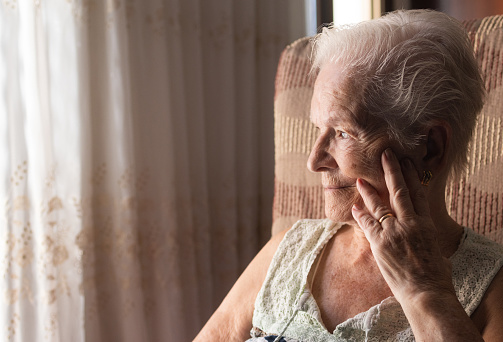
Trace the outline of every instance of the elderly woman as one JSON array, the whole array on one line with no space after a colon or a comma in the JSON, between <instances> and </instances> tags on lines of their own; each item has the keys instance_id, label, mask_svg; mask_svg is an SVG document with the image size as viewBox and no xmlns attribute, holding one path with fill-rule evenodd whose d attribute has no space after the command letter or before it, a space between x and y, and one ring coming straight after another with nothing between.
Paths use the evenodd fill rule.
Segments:
<instances>
[{"instance_id":1,"label":"elderly woman","mask_svg":"<svg viewBox=\"0 0 503 342\"><path fill-rule=\"evenodd\" d=\"M448 177L457 177L465 165L468 145L482 103L483 86L468 38L459 24L446 15L431 11L400 11L352 27L324 29L315 40L313 67L318 72L311 105L311 120L318 128L319 134L308 161L308 169L322 174L327 220L301 220L289 230L273 237L247 268L196 340L205 341L242 341L249 338L250 328L253 341L483 341L503 341L503 247L458 224L447 213L444 194Z\"/></svg>"}]
</instances>

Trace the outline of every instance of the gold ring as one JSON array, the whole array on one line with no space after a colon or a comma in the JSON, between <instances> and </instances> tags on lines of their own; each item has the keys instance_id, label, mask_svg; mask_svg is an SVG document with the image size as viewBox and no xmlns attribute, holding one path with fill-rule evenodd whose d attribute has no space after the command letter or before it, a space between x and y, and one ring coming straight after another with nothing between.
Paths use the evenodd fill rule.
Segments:
<instances>
[{"instance_id":1,"label":"gold ring","mask_svg":"<svg viewBox=\"0 0 503 342\"><path fill-rule=\"evenodd\" d=\"M377 221L381 224L382 224L382 222L386 219L390 217L391 217L395 216L391 213L388 213L384 215Z\"/></svg>"}]
</instances>

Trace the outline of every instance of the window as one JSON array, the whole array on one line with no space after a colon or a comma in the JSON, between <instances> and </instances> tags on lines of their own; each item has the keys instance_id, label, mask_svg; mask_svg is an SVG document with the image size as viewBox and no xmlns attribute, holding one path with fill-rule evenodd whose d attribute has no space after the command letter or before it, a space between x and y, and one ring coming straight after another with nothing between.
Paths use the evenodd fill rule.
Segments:
<instances>
[{"instance_id":1,"label":"window","mask_svg":"<svg viewBox=\"0 0 503 342\"><path fill-rule=\"evenodd\" d=\"M361 21L368 20L379 17L381 14L381 0L353 0L349 1L345 0L333 0L333 22L338 25L349 24L356 23Z\"/></svg>"},{"instance_id":2,"label":"window","mask_svg":"<svg viewBox=\"0 0 503 342\"><path fill-rule=\"evenodd\" d=\"M305 0L306 28L309 35L313 35L322 25L333 22L338 25L349 24L380 17L385 7L385 0Z\"/></svg>"}]
</instances>

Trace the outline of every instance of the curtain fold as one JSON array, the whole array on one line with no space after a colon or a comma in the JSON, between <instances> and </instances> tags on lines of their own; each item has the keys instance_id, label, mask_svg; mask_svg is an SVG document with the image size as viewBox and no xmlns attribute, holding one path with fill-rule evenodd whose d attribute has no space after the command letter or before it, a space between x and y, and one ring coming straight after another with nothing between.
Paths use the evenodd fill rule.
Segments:
<instances>
[{"instance_id":1,"label":"curtain fold","mask_svg":"<svg viewBox=\"0 0 503 342\"><path fill-rule=\"evenodd\" d=\"M4 204L0 229L5 248L1 248L2 293L8 304L0 311L1 341L190 341L213 312L247 264L269 236L273 188L273 86L278 57L288 40L287 12L288 1L121 0L23 1L0 1L0 198Z\"/></svg>"}]
</instances>

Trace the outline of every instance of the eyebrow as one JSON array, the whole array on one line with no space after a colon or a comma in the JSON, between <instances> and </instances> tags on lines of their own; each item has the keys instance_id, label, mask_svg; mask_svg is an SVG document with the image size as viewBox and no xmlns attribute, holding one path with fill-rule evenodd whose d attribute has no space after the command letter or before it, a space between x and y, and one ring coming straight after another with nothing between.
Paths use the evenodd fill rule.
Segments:
<instances>
[{"instance_id":1,"label":"eyebrow","mask_svg":"<svg viewBox=\"0 0 503 342\"><path fill-rule=\"evenodd\" d=\"M327 110L329 116L325 123L325 124L330 125L356 126L364 130L364 126L362 124L362 120L357 120L358 115L354 113L351 110L344 106L338 105L334 105ZM344 111L344 119L339 115L334 115L331 113L339 113ZM311 123L316 124L315 120L313 120L313 117L310 111L309 119L310 118ZM332 107L337 106L337 109Z\"/></svg>"}]
</instances>

